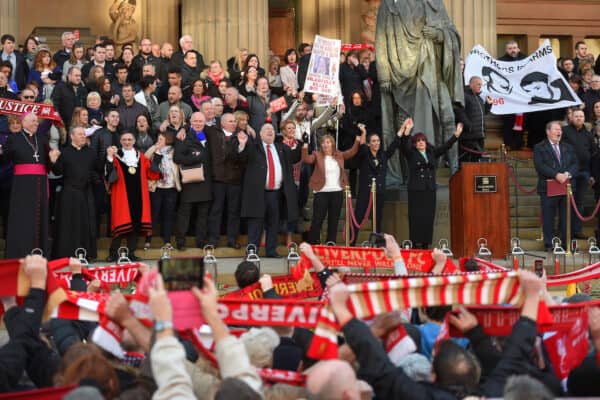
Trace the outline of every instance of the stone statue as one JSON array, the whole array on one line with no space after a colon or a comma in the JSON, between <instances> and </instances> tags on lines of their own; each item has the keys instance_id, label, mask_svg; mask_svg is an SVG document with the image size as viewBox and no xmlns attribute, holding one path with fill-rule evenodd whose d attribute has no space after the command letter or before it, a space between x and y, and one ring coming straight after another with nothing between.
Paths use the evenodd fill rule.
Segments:
<instances>
[{"instance_id":1,"label":"stone statue","mask_svg":"<svg viewBox=\"0 0 600 400\"><path fill-rule=\"evenodd\" d=\"M136 21L133 17L136 7L136 0L115 0L109 9L109 13L110 17L113 22L111 26L112 37L117 45L119 45L137 42L138 30L138 25Z\"/></svg>"},{"instance_id":2,"label":"stone statue","mask_svg":"<svg viewBox=\"0 0 600 400\"><path fill-rule=\"evenodd\" d=\"M443 0L382 0L378 12L376 38L376 58L379 82L382 92L382 112L384 137L387 145L395 137L396 131L406 117L412 117L415 125L413 132L424 132L431 144L440 145L454 133L455 127L453 107L454 103L464 104L463 82L460 65L461 49L460 37L445 8ZM390 165L389 182L392 186L398 185L402 177L399 163L396 157ZM453 158L456 164L456 154Z\"/></svg>"}]
</instances>

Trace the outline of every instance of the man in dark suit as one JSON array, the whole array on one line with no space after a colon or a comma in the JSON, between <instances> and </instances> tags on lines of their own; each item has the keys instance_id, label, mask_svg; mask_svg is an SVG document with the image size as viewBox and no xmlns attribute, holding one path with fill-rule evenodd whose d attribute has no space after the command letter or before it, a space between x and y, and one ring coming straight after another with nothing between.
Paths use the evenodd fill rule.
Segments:
<instances>
[{"instance_id":1,"label":"man in dark suit","mask_svg":"<svg viewBox=\"0 0 600 400\"><path fill-rule=\"evenodd\" d=\"M287 209L287 222L294 222L298 218L297 195L292 172L292 165L300 161L301 154L299 146L294 149L280 143L274 143L275 133L273 126L267 123L260 130L260 140L249 143L247 134L238 132L238 149L241 158L247 161L243 179L242 203L241 216L248 219L248 244L254 244L258 249L263 228L266 228L266 257L278 257L276 252L278 227L280 219L280 212L279 208L281 197L285 197L285 202Z\"/></svg>"},{"instance_id":2,"label":"man in dark suit","mask_svg":"<svg viewBox=\"0 0 600 400\"><path fill-rule=\"evenodd\" d=\"M2 45L2 49L0 52L0 60L4 61L8 61L13 65L12 76L8 79L15 81L19 90L22 90L26 85L29 72L28 66L22 54L14 51L15 49L15 37L9 34L5 34L0 38L0 42Z\"/></svg>"},{"instance_id":3,"label":"man in dark suit","mask_svg":"<svg viewBox=\"0 0 600 400\"><path fill-rule=\"evenodd\" d=\"M538 175L537 193L540 195L543 219L543 228L544 246L550 252L552 248L552 239L554 231L554 218L559 210L559 225L561 240L565 243L566 233L566 196L557 196L549 197L547 194L547 180L553 179L562 184L577 174L578 170L578 161L574 149L568 144L564 143L560 143L562 132L561 123L558 121L552 121L546 124L546 131L547 139L537 144L534 149L534 165Z\"/></svg>"}]
</instances>

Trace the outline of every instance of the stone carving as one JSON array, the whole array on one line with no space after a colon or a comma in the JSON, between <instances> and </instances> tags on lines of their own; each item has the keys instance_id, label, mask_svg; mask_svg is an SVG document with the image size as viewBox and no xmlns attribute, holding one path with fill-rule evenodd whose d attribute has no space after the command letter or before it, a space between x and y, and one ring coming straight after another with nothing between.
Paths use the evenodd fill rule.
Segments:
<instances>
[{"instance_id":1,"label":"stone carving","mask_svg":"<svg viewBox=\"0 0 600 400\"><path fill-rule=\"evenodd\" d=\"M384 135L386 144L394 138L398 128L407 116L411 116L415 124L414 132L424 132L431 144L440 145L453 134L455 129L453 103L464 104L463 83L460 64L461 50L461 43L459 35L445 8L443 0L382 0L378 10L376 33L376 58L379 82L382 90L382 111ZM397 184L401 178L400 164L394 160L390 166L391 184Z\"/></svg>"},{"instance_id":2,"label":"stone carving","mask_svg":"<svg viewBox=\"0 0 600 400\"><path fill-rule=\"evenodd\" d=\"M110 17L113 22L111 26L112 37L117 45L137 42L139 27L134 17L136 6L136 0L115 0L109 9L109 13Z\"/></svg>"}]
</instances>

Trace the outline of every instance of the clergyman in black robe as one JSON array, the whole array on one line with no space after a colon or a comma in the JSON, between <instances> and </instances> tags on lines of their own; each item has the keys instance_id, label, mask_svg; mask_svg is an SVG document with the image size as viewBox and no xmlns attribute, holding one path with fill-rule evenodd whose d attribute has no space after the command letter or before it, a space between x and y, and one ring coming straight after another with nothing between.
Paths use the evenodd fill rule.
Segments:
<instances>
[{"instance_id":1,"label":"clergyman in black robe","mask_svg":"<svg viewBox=\"0 0 600 400\"><path fill-rule=\"evenodd\" d=\"M95 215L92 180L93 172L102 173L103 161L98 159L92 149L87 145L84 127L73 127L70 133L71 142L60 154L55 161L51 154L52 170L55 174L63 176L64 182L62 191L58 195L56 218L52 258L74 257L76 249L81 248L85 249L88 259L95 259L97 254Z\"/></svg>"},{"instance_id":2,"label":"clergyman in black robe","mask_svg":"<svg viewBox=\"0 0 600 400\"><path fill-rule=\"evenodd\" d=\"M29 254L36 248L47 254L48 246L49 213L48 206L48 180L47 175L49 144L47 135L36 133L39 125L37 117L32 114L26 114L22 120L23 131L8 136L6 143L0 150L2 160L6 162L11 161L14 166L14 174L11 193L6 244L6 258L20 258Z\"/></svg>"}]
</instances>

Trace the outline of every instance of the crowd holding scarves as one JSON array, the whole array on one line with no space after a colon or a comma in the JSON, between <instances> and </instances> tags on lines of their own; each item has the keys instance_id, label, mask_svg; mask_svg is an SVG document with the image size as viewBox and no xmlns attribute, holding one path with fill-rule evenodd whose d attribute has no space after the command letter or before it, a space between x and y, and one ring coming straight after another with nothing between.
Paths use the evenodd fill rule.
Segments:
<instances>
[{"instance_id":1,"label":"crowd holding scarves","mask_svg":"<svg viewBox=\"0 0 600 400\"><path fill-rule=\"evenodd\" d=\"M401 250L390 235L385 236L390 247L385 249L332 247L301 245L301 261L291 275L273 278L273 286L281 297L275 300L262 299L260 285L251 285L217 299L215 286L210 277L205 278L205 287L214 292L214 315L207 315L200 290L164 293L163 305L169 302L171 329L192 340L201 354L218 367L218 352L215 348L217 332L211 346L206 347L197 337L200 327L215 319L226 325L309 328L315 332L307 356L321 360L338 358L338 335L345 331L348 320L369 320L377 316L411 308L457 305L461 307L446 315L438 339L440 343L446 338L466 336L466 332L458 321L468 314L485 335L496 337L509 336L522 319L525 307L531 307L527 286L523 288L523 275L531 286L532 273L507 270L484 260L475 259L480 272L464 272L464 259L457 266L434 251ZM154 320L159 320L152 300L163 283L159 273L140 263L87 268L77 259L58 259L48 263L40 256L29 256L24 260L3 260L0 270L0 294L4 308L11 309L10 297L14 297L17 304L23 304L31 288L40 287L40 279L30 274L31 265L44 269L46 300L42 318L93 322L98 324L91 338L101 348L120 359L126 358L127 353L120 345L125 330L138 330L152 327ZM588 329L600 329L600 300L567 305L546 305L547 296L535 300L535 319L538 334L544 334L544 345L557 377L563 381L588 355ZM600 277L600 262L573 272L545 278L547 287L585 282ZM305 385L307 376L299 371L286 371L259 369L256 373L266 382L283 382L294 385ZM388 354L392 359L392 347L409 336L401 326L385 341ZM75 279L84 279L89 291L72 291L71 281ZM132 316L124 319L115 315L115 300ZM109 290L134 285L134 293L123 295ZM367 273L370 268L392 268L395 273ZM339 290L344 292L344 311L340 313ZM150 346L150 339L141 341L147 352ZM361 273L352 272L346 267L361 267ZM423 273L436 269L442 272L434 275ZM300 285L299 280L309 280L310 284ZM326 273L338 267L338 274ZM239 329L238 335L247 329Z\"/></svg>"}]
</instances>

